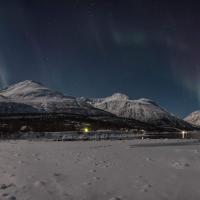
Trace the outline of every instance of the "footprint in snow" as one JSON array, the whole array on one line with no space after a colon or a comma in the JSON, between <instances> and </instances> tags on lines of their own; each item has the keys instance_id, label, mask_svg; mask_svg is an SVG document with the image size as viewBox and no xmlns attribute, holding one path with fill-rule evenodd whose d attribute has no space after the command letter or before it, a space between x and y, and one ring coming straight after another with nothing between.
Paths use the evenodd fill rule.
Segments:
<instances>
[{"instance_id":1,"label":"footprint in snow","mask_svg":"<svg viewBox=\"0 0 200 200\"><path fill-rule=\"evenodd\" d=\"M16 200L17 198L13 195L11 195L6 197L8 198L6 199L11 200Z\"/></svg>"},{"instance_id":2,"label":"footprint in snow","mask_svg":"<svg viewBox=\"0 0 200 200\"><path fill-rule=\"evenodd\" d=\"M93 179L96 180L100 180L102 178L94 176Z\"/></svg>"},{"instance_id":3,"label":"footprint in snow","mask_svg":"<svg viewBox=\"0 0 200 200\"><path fill-rule=\"evenodd\" d=\"M22 155L18 153L15 153L14 156L16 157L20 157Z\"/></svg>"},{"instance_id":4,"label":"footprint in snow","mask_svg":"<svg viewBox=\"0 0 200 200\"><path fill-rule=\"evenodd\" d=\"M154 160L149 157L148 158L147 156L146 161L150 162L153 162Z\"/></svg>"},{"instance_id":5,"label":"footprint in snow","mask_svg":"<svg viewBox=\"0 0 200 200\"><path fill-rule=\"evenodd\" d=\"M192 153L198 154L200 152L196 149L192 150L194 152Z\"/></svg>"},{"instance_id":6,"label":"footprint in snow","mask_svg":"<svg viewBox=\"0 0 200 200\"><path fill-rule=\"evenodd\" d=\"M46 182L44 181L36 181L35 183L34 181L34 186L37 187L45 186L46 184Z\"/></svg>"},{"instance_id":7,"label":"footprint in snow","mask_svg":"<svg viewBox=\"0 0 200 200\"><path fill-rule=\"evenodd\" d=\"M67 176L65 174L55 173L52 175L54 176L54 180L58 183L62 184L66 182Z\"/></svg>"},{"instance_id":8,"label":"footprint in snow","mask_svg":"<svg viewBox=\"0 0 200 200\"><path fill-rule=\"evenodd\" d=\"M92 173L96 173L96 170L95 169L91 169L90 172Z\"/></svg>"},{"instance_id":9,"label":"footprint in snow","mask_svg":"<svg viewBox=\"0 0 200 200\"><path fill-rule=\"evenodd\" d=\"M9 177L11 178L15 177L15 174L10 174Z\"/></svg>"},{"instance_id":10,"label":"footprint in snow","mask_svg":"<svg viewBox=\"0 0 200 200\"><path fill-rule=\"evenodd\" d=\"M93 184L90 182L83 182L82 184L86 186L89 186Z\"/></svg>"},{"instance_id":11,"label":"footprint in snow","mask_svg":"<svg viewBox=\"0 0 200 200\"><path fill-rule=\"evenodd\" d=\"M9 195L9 193L4 193L0 196L4 197L8 197Z\"/></svg>"},{"instance_id":12,"label":"footprint in snow","mask_svg":"<svg viewBox=\"0 0 200 200\"><path fill-rule=\"evenodd\" d=\"M18 163L20 164L24 164L26 163L22 160L19 160Z\"/></svg>"},{"instance_id":13,"label":"footprint in snow","mask_svg":"<svg viewBox=\"0 0 200 200\"><path fill-rule=\"evenodd\" d=\"M190 164L186 162L175 162L171 164L171 166L177 169L183 169L190 166Z\"/></svg>"},{"instance_id":14,"label":"footprint in snow","mask_svg":"<svg viewBox=\"0 0 200 200\"><path fill-rule=\"evenodd\" d=\"M62 175L59 173L56 173L52 174L56 177L58 177Z\"/></svg>"},{"instance_id":15,"label":"footprint in snow","mask_svg":"<svg viewBox=\"0 0 200 200\"><path fill-rule=\"evenodd\" d=\"M148 192L149 190L152 186L151 184L147 184L143 185L140 191L143 192Z\"/></svg>"},{"instance_id":16,"label":"footprint in snow","mask_svg":"<svg viewBox=\"0 0 200 200\"><path fill-rule=\"evenodd\" d=\"M15 187L15 184L11 183L12 184L4 184L0 185L0 189L3 190L4 190L11 187Z\"/></svg>"},{"instance_id":17,"label":"footprint in snow","mask_svg":"<svg viewBox=\"0 0 200 200\"><path fill-rule=\"evenodd\" d=\"M122 198L118 197L112 197L108 200L122 200Z\"/></svg>"},{"instance_id":18,"label":"footprint in snow","mask_svg":"<svg viewBox=\"0 0 200 200\"><path fill-rule=\"evenodd\" d=\"M135 185L132 187L135 187L138 191L143 192L148 192L150 189L151 188L153 187L152 184L148 183L148 181L147 180L142 177L144 176L138 176L138 178L135 182Z\"/></svg>"}]
</instances>

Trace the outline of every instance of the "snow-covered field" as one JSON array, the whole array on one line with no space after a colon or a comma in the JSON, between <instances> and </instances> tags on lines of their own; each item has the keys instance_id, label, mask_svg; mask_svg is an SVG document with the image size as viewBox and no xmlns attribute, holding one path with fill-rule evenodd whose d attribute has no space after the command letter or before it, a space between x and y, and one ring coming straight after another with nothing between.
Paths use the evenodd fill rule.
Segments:
<instances>
[{"instance_id":1,"label":"snow-covered field","mask_svg":"<svg viewBox=\"0 0 200 200\"><path fill-rule=\"evenodd\" d=\"M78 200L142 200L163 200L189 200L196 200L200 199L200 140L164 140L149 140L95 141L60 142L46 141L0 141L0 199L21 200L69 200L73 199Z\"/></svg>"}]
</instances>

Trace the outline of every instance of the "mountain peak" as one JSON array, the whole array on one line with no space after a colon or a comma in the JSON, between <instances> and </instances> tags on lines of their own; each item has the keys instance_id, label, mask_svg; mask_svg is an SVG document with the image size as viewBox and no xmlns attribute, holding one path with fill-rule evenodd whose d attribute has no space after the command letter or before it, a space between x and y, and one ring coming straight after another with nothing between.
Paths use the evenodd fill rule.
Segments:
<instances>
[{"instance_id":1,"label":"mountain peak","mask_svg":"<svg viewBox=\"0 0 200 200\"><path fill-rule=\"evenodd\" d=\"M111 96L103 99L100 101L93 102L93 105L98 108L112 113L120 117L131 118L145 122L150 122L159 120L164 119L168 119L172 121L175 120L174 115L173 115L160 106L155 102L150 99L145 98L137 99L138 100L131 99L126 95L120 93L116 93Z\"/></svg>"},{"instance_id":2,"label":"mountain peak","mask_svg":"<svg viewBox=\"0 0 200 200\"><path fill-rule=\"evenodd\" d=\"M106 98L106 99L110 99L113 100L111 99L116 100L127 100L130 98L126 95L121 93L115 93L111 96Z\"/></svg>"},{"instance_id":3,"label":"mountain peak","mask_svg":"<svg viewBox=\"0 0 200 200\"><path fill-rule=\"evenodd\" d=\"M25 83L30 84L37 84L42 85L42 84L36 81L32 80L27 80L19 82L22 83L27 84Z\"/></svg>"},{"instance_id":4,"label":"mountain peak","mask_svg":"<svg viewBox=\"0 0 200 200\"><path fill-rule=\"evenodd\" d=\"M30 80L26 80L12 85L1 91L1 94L4 96L12 99L13 98L16 100L36 100L39 98L61 98L65 96L63 94L52 90L44 86L40 83Z\"/></svg>"},{"instance_id":5,"label":"mountain peak","mask_svg":"<svg viewBox=\"0 0 200 200\"><path fill-rule=\"evenodd\" d=\"M3 89L2 91L5 91L10 90L16 88L20 88L24 87L22 88L27 87L44 87L43 84L40 83L32 80L27 80L19 82L18 82L11 85Z\"/></svg>"},{"instance_id":6,"label":"mountain peak","mask_svg":"<svg viewBox=\"0 0 200 200\"><path fill-rule=\"evenodd\" d=\"M24 80L26 81L22 81L17 83L10 86L9 87L9 88L13 86L25 86L32 85L36 85L44 87L41 83L31 80Z\"/></svg>"}]
</instances>

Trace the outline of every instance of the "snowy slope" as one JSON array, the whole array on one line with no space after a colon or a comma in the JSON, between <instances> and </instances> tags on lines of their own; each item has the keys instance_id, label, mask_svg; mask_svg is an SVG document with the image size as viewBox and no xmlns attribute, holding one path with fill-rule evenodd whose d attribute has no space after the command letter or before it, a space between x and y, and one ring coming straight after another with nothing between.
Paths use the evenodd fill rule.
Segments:
<instances>
[{"instance_id":1,"label":"snowy slope","mask_svg":"<svg viewBox=\"0 0 200 200\"><path fill-rule=\"evenodd\" d=\"M189 127L190 125L184 121L180 119L179 119L172 114L168 112L153 101L148 99L131 100L128 96L118 93L116 93L112 95L112 96L104 98L96 99L91 99L89 102L94 106L98 108L112 113L117 115L118 116L122 117L135 119L144 122L146 122L154 124L170 126L175 127L182 129L185 127Z\"/></svg>"},{"instance_id":2,"label":"snowy slope","mask_svg":"<svg viewBox=\"0 0 200 200\"><path fill-rule=\"evenodd\" d=\"M33 108L33 111L42 112L68 113L86 115L102 115L111 116L111 114L107 112L97 109L90 105L80 101L80 102L74 97L70 97L63 95L63 94L56 91L51 90L45 87L41 84L33 81L27 80L26 81L20 82L16 84L12 85L5 89L0 92L1 98L1 95L3 99L7 99L7 101L9 101L17 103L21 103L28 106L29 107ZM15 108L18 110L21 108Z\"/></svg>"},{"instance_id":3,"label":"snowy slope","mask_svg":"<svg viewBox=\"0 0 200 200\"><path fill-rule=\"evenodd\" d=\"M20 100L25 101L25 100L29 101L32 100L36 101L53 100L58 100L65 97L64 96L64 95L58 92L54 91L51 90L45 87L41 84L30 80L25 80L27 81L20 82L16 84L12 85L5 89L1 91L1 94L5 97L16 100Z\"/></svg>"},{"instance_id":4,"label":"snowy slope","mask_svg":"<svg viewBox=\"0 0 200 200\"><path fill-rule=\"evenodd\" d=\"M85 116L96 117L109 117L109 120L115 120L111 117L117 116L126 118L133 119L131 123L139 124L139 121L159 126L171 127L181 129L187 128L188 129L193 127L188 123L175 117L175 116L165 110L154 102L148 99L130 100L128 96L118 93L106 98L93 99L77 98L69 96L66 96L63 94L45 87L41 84L30 80L27 80L10 86L0 91L0 113L35 113L39 112L46 113L60 113L75 114Z\"/></svg>"},{"instance_id":5,"label":"snowy slope","mask_svg":"<svg viewBox=\"0 0 200 200\"><path fill-rule=\"evenodd\" d=\"M128 127L137 127L145 129L152 129L149 124L142 123L136 120L132 120L122 119L113 114L108 112L94 107L90 104L86 102L84 98L78 98L66 96L61 93L51 90L43 86L42 84L32 81L24 81L11 86L1 91L0 92L2 99L6 99L6 102L10 105L10 110L5 109L5 105L2 105L2 109L0 109L0 114L9 113L27 113L31 114L36 113L47 113L49 115L59 116L55 113L60 114L58 113L66 114L66 116L77 115L77 117L81 117L86 116L85 120L89 119L98 121L97 126L102 122L107 123L106 127L114 126L119 127L117 126ZM22 108L21 105L27 106Z\"/></svg>"},{"instance_id":6,"label":"snowy slope","mask_svg":"<svg viewBox=\"0 0 200 200\"><path fill-rule=\"evenodd\" d=\"M23 104L25 103L19 103L13 102L9 101L11 102L0 102L0 113L5 113L9 114L18 113L38 113L39 111L35 108L29 105Z\"/></svg>"},{"instance_id":7,"label":"snowy slope","mask_svg":"<svg viewBox=\"0 0 200 200\"><path fill-rule=\"evenodd\" d=\"M184 119L186 121L190 123L195 125L200 126L200 110L193 112Z\"/></svg>"},{"instance_id":8,"label":"snowy slope","mask_svg":"<svg viewBox=\"0 0 200 200\"><path fill-rule=\"evenodd\" d=\"M5 97L1 95L0 96L0 102L4 102L9 100Z\"/></svg>"},{"instance_id":9,"label":"snowy slope","mask_svg":"<svg viewBox=\"0 0 200 200\"><path fill-rule=\"evenodd\" d=\"M1 95L0 96L0 113L27 113L32 112L37 113L38 111L38 110L29 105L27 105L23 103L18 102L14 102L8 98Z\"/></svg>"}]
</instances>

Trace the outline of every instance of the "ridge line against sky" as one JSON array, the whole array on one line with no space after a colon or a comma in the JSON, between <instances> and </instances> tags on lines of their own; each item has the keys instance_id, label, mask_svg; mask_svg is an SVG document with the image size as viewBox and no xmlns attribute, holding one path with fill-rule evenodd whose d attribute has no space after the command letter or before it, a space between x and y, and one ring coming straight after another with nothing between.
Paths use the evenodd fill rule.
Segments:
<instances>
[{"instance_id":1,"label":"ridge line against sky","mask_svg":"<svg viewBox=\"0 0 200 200\"><path fill-rule=\"evenodd\" d=\"M16 0L11 2L5 1L0 1L0 38L1 42L0 51L0 82L2 87L21 80L32 79L40 82L49 87L60 91L68 95L92 97L108 96L116 92L128 94L133 99L144 97L152 99L182 118L194 110L198 110L200 102L200 65L199 54L200 50L199 25L200 16L199 12L200 8L199 2L190 4L186 1L173 1L143 0L127 1L117 0L103 1L89 0L84 1L76 0L63 1Z\"/></svg>"}]
</instances>

